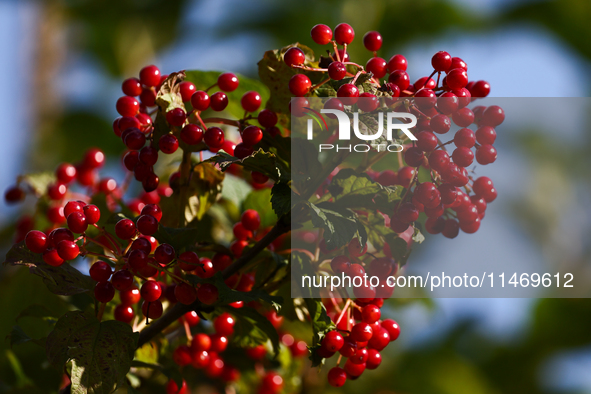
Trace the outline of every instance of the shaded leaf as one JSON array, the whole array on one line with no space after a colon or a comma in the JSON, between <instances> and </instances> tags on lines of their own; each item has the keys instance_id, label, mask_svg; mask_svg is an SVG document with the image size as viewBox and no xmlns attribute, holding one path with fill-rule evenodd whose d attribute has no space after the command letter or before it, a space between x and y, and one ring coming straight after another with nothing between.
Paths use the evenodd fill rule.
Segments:
<instances>
[{"instance_id":1,"label":"shaded leaf","mask_svg":"<svg viewBox=\"0 0 591 394\"><path fill-rule=\"evenodd\" d=\"M288 213L291 209L291 202L292 198L291 189L288 184L280 182L275 184L271 190L271 204L274 211L278 218Z\"/></svg>"},{"instance_id":2,"label":"shaded leaf","mask_svg":"<svg viewBox=\"0 0 591 394\"><path fill-rule=\"evenodd\" d=\"M315 367L323 363L323 358L319 356L317 351L321 345L321 341L328 332L333 330L337 327L335 325L327 314L324 305L320 299L306 298L305 303L312 323L313 335L313 340L312 344L309 348L311 352L310 359L312 362L312 367Z\"/></svg>"},{"instance_id":3,"label":"shaded leaf","mask_svg":"<svg viewBox=\"0 0 591 394\"><path fill-rule=\"evenodd\" d=\"M270 339L276 356L279 352L279 337L277 331L268 319L253 308L249 307L236 308L224 307L224 309L236 318L236 322L234 326L234 332L230 340L236 345L240 347L253 347L265 343Z\"/></svg>"},{"instance_id":4,"label":"shaded leaf","mask_svg":"<svg viewBox=\"0 0 591 394\"><path fill-rule=\"evenodd\" d=\"M278 218L272 207L272 198L271 196L272 190L266 187L265 189L253 190L246 198L243 205L243 210L252 209L256 210L259 214L261 219L261 228L272 226L277 222Z\"/></svg>"},{"instance_id":5,"label":"shaded leaf","mask_svg":"<svg viewBox=\"0 0 591 394\"><path fill-rule=\"evenodd\" d=\"M285 167L282 161L278 159L274 153L266 152L261 149L248 156L243 159L239 159L226 153L222 152L201 163L214 163L219 165L221 170L225 172L231 164L237 164L243 166L246 170L259 172L266 175L274 181L279 181L280 179L289 180L290 176L289 169Z\"/></svg>"},{"instance_id":6,"label":"shaded leaf","mask_svg":"<svg viewBox=\"0 0 591 394\"><path fill-rule=\"evenodd\" d=\"M360 238L360 242L364 245L367 240L367 234L365 229L357 218L355 213L348 209L341 208L329 203L322 203L322 206L309 203L312 223L315 227L324 229L324 239L329 250L337 249L348 244L351 239L356 235Z\"/></svg>"}]
</instances>

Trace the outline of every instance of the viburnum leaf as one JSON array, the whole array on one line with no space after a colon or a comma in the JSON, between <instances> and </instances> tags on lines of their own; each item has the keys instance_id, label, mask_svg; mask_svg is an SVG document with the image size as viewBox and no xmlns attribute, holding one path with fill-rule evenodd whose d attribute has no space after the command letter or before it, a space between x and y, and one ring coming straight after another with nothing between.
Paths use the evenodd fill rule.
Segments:
<instances>
[{"instance_id":1,"label":"viburnum leaf","mask_svg":"<svg viewBox=\"0 0 591 394\"><path fill-rule=\"evenodd\" d=\"M218 164L223 172L232 164L237 164L242 166L247 170L260 172L275 181L279 181L280 179L287 180L291 179L289 169L285 167L284 163L273 153L264 151L260 149L249 156L248 156L243 159L239 159L226 153L222 152L201 163L211 163Z\"/></svg>"},{"instance_id":2,"label":"viburnum leaf","mask_svg":"<svg viewBox=\"0 0 591 394\"><path fill-rule=\"evenodd\" d=\"M292 201L291 189L287 183L279 182L272 187L271 192L271 205L278 218L286 214L290 211L291 207L291 199Z\"/></svg>"},{"instance_id":3,"label":"viburnum leaf","mask_svg":"<svg viewBox=\"0 0 591 394\"><path fill-rule=\"evenodd\" d=\"M256 210L259 214L261 221L261 228L262 228L274 225L277 221L278 217L275 213L272 207L272 190L268 188L257 190L253 190L246 198L243 204L243 210L252 209Z\"/></svg>"},{"instance_id":4,"label":"viburnum leaf","mask_svg":"<svg viewBox=\"0 0 591 394\"><path fill-rule=\"evenodd\" d=\"M236 308L228 307L223 307L222 309L230 313L236 318L236 322L234 326L234 332L230 340L236 345L240 347L253 347L265 343L270 339L276 356L279 351L279 337L277 331L268 319L253 308L249 307Z\"/></svg>"},{"instance_id":5,"label":"viburnum leaf","mask_svg":"<svg viewBox=\"0 0 591 394\"><path fill-rule=\"evenodd\" d=\"M16 319L17 321L25 317L31 317L40 319L47 322L51 324L56 323L57 319L52 312L48 310L45 306L37 304L32 304L27 307L18 315Z\"/></svg>"},{"instance_id":6,"label":"viburnum leaf","mask_svg":"<svg viewBox=\"0 0 591 394\"><path fill-rule=\"evenodd\" d=\"M320 348L322 340L327 333L337 328L328 315L321 299L306 298L305 301L308 312L312 323L313 335L313 340L312 345L308 347L311 352L310 359L312 362L312 367L316 367L323 363L324 359L317 354L317 350Z\"/></svg>"},{"instance_id":7,"label":"viburnum leaf","mask_svg":"<svg viewBox=\"0 0 591 394\"><path fill-rule=\"evenodd\" d=\"M118 386L125 385L125 378L131 366L139 334L133 332L130 326L124 323L113 320L100 322L91 313L79 311L73 311L67 313L59 319L54 329L47 338L46 349L49 360L60 369L69 360L72 366L71 377L71 392L78 394L88 393L99 394L109 394Z\"/></svg>"},{"instance_id":8,"label":"viburnum leaf","mask_svg":"<svg viewBox=\"0 0 591 394\"><path fill-rule=\"evenodd\" d=\"M394 202L400 199L401 188L383 186L379 183L372 180L366 173L358 173L352 169L343 169L332 178L331 183L328 187L329 191L334 198L335 204L340 206L352 208L361 207L379 209L388 212L394 209Z\"/></svg>"},{"instance_id":9,"label":"viburnum leaf","mask_svg":"<svg viewBox=\"0 0 591 394\"><path fill-rule=\"evenodd\" d=\"M407 240L402 239L397 233L394 233L386 235L385 239L389 246L392 256L398 263L400 267L405 265L411 252L411 250L408 246Z\"/></svg>"},{"instance_id":10,"label":"viburnum leaf","mask_svg":"<svg viewBox=\"0 0 591 394\"><path fill-rule=\"evenodd\" d=\"M359 221L355 213L347 208L343 208L331 203L323 203L316 205L309 202L312 223L315 227L324 229L324 239L329 250L336 249L348 244L351 239L356 235L360 238L360 242L364 245L367 240L367 234L364 227Z\"/></svg>"},{"instance_id":11,"label":"viburnum leaf","mask_svg":"<svg viewBox=\"0 0 591 394\"><path fill-rule=\"evenodd\" d=\"M13 246L6 255L6 259L3 265L24 266L28 267L31 273L41 277L48 288L52 293L59 295L71 295L83 293L93 290L96 284L90 277L83 274L69 264L65 263L58 267L51 266L45 263L40 254L33 253L28 249L23 241Z\"/></svg>"},{"instance_id":12,"label":"viburnum leaf","mask_svg":"<svg viewBox=\"0 0 591 394\"><path fill-rule=\"evenodd\" d=\"M39 196L45 194L48 186L56 181L56 177L54 172L39 172L41 173L36 173L24 175L20 177L20 181L30 186L33 190L35 194Z\"/></svg>"},{"instance_id":13,"label":"viburnum leaf","mask_svg":"<svg viewBox=\"0 0 591 394\"><path fill-rule=\"evenodd\" d=\"M165 113L172 109L177 108L185 109L185 107L180 94L180 83L184 81L186 75L184 71L171 73L165 80L157 93L156 99L156 103L161 109Z\"/></svg>"},{"instance_id":14,"label":"viburnum leaf","mask_svg":"<svg viewBox=\"0 0 591 394\"><path fill-rule=\"evenodd\" d=\"M177 250L194 245L200 239L200 233L199 229L190 227L176 228L167 227L160 225L157 232L153 236L157 239L160 244L165 243L171 245Z\"/></svg>"}]
</instances>

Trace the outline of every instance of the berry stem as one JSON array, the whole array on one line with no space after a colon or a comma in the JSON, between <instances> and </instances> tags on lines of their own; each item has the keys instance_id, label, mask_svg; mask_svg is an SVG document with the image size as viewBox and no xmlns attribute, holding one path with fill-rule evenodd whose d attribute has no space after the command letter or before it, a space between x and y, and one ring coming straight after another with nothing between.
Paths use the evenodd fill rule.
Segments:
<instances>
[{"instance_id":1,"label":"berry stem","mask_svg":"<svg viewBox=\"0 0 591 394\"><path fill-rule=\"evenodd\" d=\"M290 67L301 69L306 71L323 72L327 72L328 70L329 69L318 68L314 68L302 65L293 65Z\"/></svg>"},{"instance_id":2,"label":"berry stem","mask_svg":"<svg viewBox=\"0 0 591 394\"><path fill-rule=\"evenodd\" d=\"M341 61L340 56L338 49L337 43L334 39L332 42L334 50L334 53L336 57L336 61L340 62Z\"/></svg>"},{"instance_id":3,"label":"berry stem","mask_svg":"<svg viewBox=\"0 0 591 394\"><path fill-rule=\"evenodd\" d=\"M343 308L335 324L338 325L340 321L344 315L348 310L349 306L351 302L351 299L348 299Z\"/></svg>"},{"instance_id":4,"label":"berry stem","mask_svg":"<svg viewBox=\"0 0 591 394\"><path fill-rule=\"evenodd\" d=\"M312 91L325 84L330 81L330 78L328 78L319 83L315 85L310 88L310 91Z\"/></svg>"},{"instance_id":5,"label":"berry stem","mask_svg":"<svg viewBox=\"0 0 591 394\"><path fill-rule=\"evenodd\" d=\"M202 121L204 124L209 123L213 123L229 125L237 127L241 127L241 122L238 120L231 120L231 119L212 117L214 118L207 118ZM243 118L247 120L247 117Z\"/></svg>"},{"instance_id":6,"label":"berry stem","mask_svg":"<svg viewBox=\"0 0 591 394\"><path fill-rule=\"evenodd\" d=\"M183 319L183 324L186 336L187 336L188 341L188 345L190 345L193 339L191 332L190 327L186 319Z\"/></svg>"},{"instance_id":7,"label":"berry stem","mask_svg":"<svg viewBox=\"0 0 591 394\"><path fill-rule=\"evenodd\" d=\"M103 316L106 305L106 303L100 303L100 305L98 309L96 317L99 322L102 320L102 316Z\"/></svg>"}]
</instances>

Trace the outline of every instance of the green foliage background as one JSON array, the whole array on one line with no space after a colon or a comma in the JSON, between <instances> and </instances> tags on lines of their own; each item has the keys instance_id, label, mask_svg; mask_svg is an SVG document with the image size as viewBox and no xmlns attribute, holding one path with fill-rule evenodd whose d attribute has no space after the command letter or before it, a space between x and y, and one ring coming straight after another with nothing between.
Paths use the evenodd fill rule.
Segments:
<instances>
[{"instance_id":1,"label":"green foliage background","mask_svg":"<svg viewBox=\"0 0 591 394\"><path fill-rule=\"evenodd\" d=\"M418 346L390 346L381 367L342 389L304 387L302 392L391 393L509 394L576 393L549 389L541 384L541 365L558 352L588 348L591 343L591 300L543 299L535 302L527 327L518 340L506 342L481 334L471 319L455 322L452 328ZM252 12L236 15L228 9L228 22L214 28L227 37L238 36L246 32L267 36L271 47L281 47L299 39L308 45L309 28L318 22L333 26L342 21L352 24L358 32L377 29L387 38L392 49L420 39L428 40L453 29L464 34L485 33L516 26L534 26L554 35L561 44L587 61L591 60L591 2L582 0L559 0L523 2L487 16L474 13L460 3L438 0L294 1L258 0L247 3ZM186 39L181 19L189 4L183 0L55 1L38 1L42 31L48 35L69 32L66 50L87 53L97 66L112 78L120 79L132 75L155 55L180 39ZM71 111L65 106L51 101L51 82L46 70L60 71L61 63L52 56L52 44L40 38L39 42L38 75L35 85L38 95L33 111L35 130L26 171L52 168L59 162L76 160L83 149L96 144L114 157L122 147L112 136L110 121L103 108L96 111ZM588 193L591 188L590 166L591 132L575 146L565 145L560 153L551 148L555 142L538 130L512 138L509 142L521 150L533 169L532 179L545 178L548 172L568 190L578 188ZM60 376L45 362L45 350L32 342L11 348L7 340L0 343L0 393L40 393L57 392ZM22 309L32 304L44 305L55 317L67 312L67 302L49 293L37 278L20 269L3 268L0 272L0 336L8 335ZM533 239L547 249L560 246L553 230L560 219L560 204L545 195L541 180L514 207L515 218ZM35 339L42 337L48 327L31 317L21 317L17 323ZM587 244L579 253L567 255L569 260L590 262L591 248ZM14 227L5 226L0 234L3 248L9 246ZM390 302L387 313L394 315L410 305L400 302ZM251 75L256 75L256 63L263 53L252 53ZM359 39L350 49L353 57L363 51ZM199 26L190 28L194 40L199 40ZM309 370L307 381L315 381L316 370ZM232 54L228 54L228 69L232 69ZM404 333L405 321L399 321Z\"/></svg>"}]
</instances>

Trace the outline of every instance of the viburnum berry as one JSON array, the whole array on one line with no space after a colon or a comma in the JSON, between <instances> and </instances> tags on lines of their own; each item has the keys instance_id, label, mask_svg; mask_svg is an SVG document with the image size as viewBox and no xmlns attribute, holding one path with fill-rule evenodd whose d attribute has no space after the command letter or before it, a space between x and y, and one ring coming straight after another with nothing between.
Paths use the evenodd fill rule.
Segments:
<instances>
[{"instance_id":1,"label":"viburnum berry","mask_svg":"<svg viewBox=\"0 0 591 394\"><path fill-rule=\"evenodd\" d=\"M154 257L156 261L162 264L168 264L173 261L176 255L174 248L170 245L164 243L159 245L156 249L154 253Z\"/></svg>"},{"instance_id":2,"label":"viburnum berry","mask_svg":"<svg viewBox=\"0 0 591 394\"><path fill-rule=\"evenodd\" d=\"M333 61L328 67L328 74L331 79L336 80L341 80L346 76L347 70L346 66L341 62L337 61Z\"/></svg>"},{"instance_id":3,"label":"viburnum berry","mask_svg":"<svg viewBox=\"0 0 591 394\"><path fill-rule=\"evenodd\" d=\"M149 215L154 217L158 221L160 221L162 217L162 211L160 207L158 205L154 204L147 204L142 208L141 213L141 215Z\"/></svg>"},{"instance_id":4,"label":"viburnum berry","mask_svg":"<svg viewBox=\"0 0 591 394\"><path fill-rule=\"evenodd\" d=\"M239 79L235 74L231 73L222 73L218 78L217 82L218 86L222 91L227 92L231 92L237 89L239 85Z\"/></svg>"},{"instance_id":5,"label":"viburnum berry","mask_svg":"<svg viewBox=\"0 0 591 394\"><path fill-rule=\"evenodd\" d=\"M145 281L141 288L140 294L143 299L148 302L152 302L157 300L161 297L162 293L162 289L160 285L155 281Z\"/></svg>"},{"instance_id":6,"label":"viburnum berry","mask_svg":"<svg viewBox=\"0 0 591 394\"><path fill-rule=\"evenodd\" d=\"M340 86L337 92L337 96L343 104L348 105L353 105L357 102L359 95L359 89L354 84L348 83Z\"/></svg>"},{"instance_id":7,"label":"viburnum berry","mask_svg":"<svg viewBox=\"0 0 591 394\"><path fill-rule=\"evenodd\" d=\"M141 94L142 90L141 84L139 79L135 78L129 78L125 80L124 80L122 84L122 90L125 95L130 96L138 96Z\"/></svg>"},{"instance_id":8,"label":"viburnum berry","mask_svg":"<svg viewBox=\"0 0 591 394\"><path fill-rule=\"evenodd\" d=\"M370 325L363 322L361 322L354 325L351 330L350 337L357 342L361 342L370 341L372 334L372 329Z\"/></svg>"},{"instance_id":9,"label":"viburnum berry","mask_svg":"<svg viewBox=\"0 0 591 394\"><path fill-rule=\"evenodd\" d=\"M141 83L145 86L150 87L154 87L160 84L161 79L161 75L160 71L157 67L153 65L149 65L141 69L139 75Z\"/></svg>"},{"instance_id":10,"label":"viburnum berry","mask_svg":"<svg viewBox=\"0 0 591 394\"><path fill-rule=\"evenodd\" d=\"M56 183L48 186L47 191L48 196L53 200L61 200L65 195L67 191L67 189L66 185L60 183Z\"/></svg>"},{"instance_id":11,"label":"viburnum berry","mask_svg":"<svg viewBox=\"0 0 591 394\"><path fill-rule=\"evenodd\" d=\"M407 61L405 57L402 55L398 54L391 57L387 64L388 72L392 73L397 70L406 71L407 69Z\"/></svg>"},{"instance_id":12,"label":"viburnum berry","mask_svg":"<svg viewBox=\"0 0 591 394\"><path fill-rule=\"evenodd\" d=\"M179 84L179 90L183 102L187 102L189 101L196 90L195 86L192 82L186 81L184 81Z\"/></svg>"},{"instance_id":13,"label":"viburnum berry","mask_svg":"<svg viewBox=\"0 0 591 394\"><path fill-rule=\"evenodd\" d=\"M396 215L397 219L405 223L410 223L418 220L419 212L415 205L409 202L400 205L397 210Z\"/></svg>"},{"instance_id":14,"label":"viburnum berry","mask_svg":"<svg viewBox=\"0 0 591 394\"><path fill-rule=\"evenodd\" d=\"M357 104L359 109L365 112L371 112L377 109L380 103L378 97L368 92L364 92L359 95L360 100L358 100Z\"/></svg>"},{"instance_id":15,"label":"viburnum berry","mask_svg":"<svg viewBox=\"0 0 591 394\"><path fill-rule=\"evenodd\" d=\"M261 126L268 128L274 127L277 123L278 122L278 118L276 113L272 111L267 109L264 109L258 113L257 119Z\"/></svg>"},{"instance_id":16,"label":"viburnum berry","mask_svg":"<svg viewBox=\"0 0 591 394\"><path fill-rule=\"evenodd\" d=\"M364 371L366 369L366 365L365 363L359 364L352 363L350 359L345 363L345 364L344 368L348 375L352 377L357 377L361 375Z\"/></svg>"},{"instance_id":17,"label":"viburnum berry","mask_svg":"<svg viewBox=\"0 0 591 394\"><path fill-rule=\"evenodd\" d=\"M100 149L94 148L90 148L85 154L83 159L82 166L87 169L95 169L103 166L105 162L106 158L104 153Z\"/></svg>"},{"instance_id":18,"label":"viburnum berry","mask_svg":"<svg viewBox=\"0 0 591 394\"><path fill-rule=\"evenodd\" d=\"M466 70L459 68L455 68L448 72L446 79L447 86L452 90L457 90L463 88L467 85L468 81L468 76Z\"/></svg>"},{"instance_id":19,"label":"viburnum berry","mask_svg":"<svg viewBox=\"0 0 591 394\"><path fill-rule=\"evenodd\" d=\"M320 45L326 45L331 41L333 34L332 30L327 25L321 24L316 24L311 30L311 36L314 42Z\"/></svg>"},{"instance_id":20,"label":"viburnum berry","mask_svg":"<svg viewBox=\"0 0 591 394\"><path fill-rule=\"evenodd\" d=\"M246 229L250 231L256 231L260 227L261 221L259 213L255 210L251 209L247 209L249 210L244 211L241 217L241 222Z\"/></svg>"},{"instance_id":21,"label":"viburnum berry","mask_svg":"<svg viewBox=\"0 0 591 394\"><path fill-rule=\"evenodd\" d=\"M61 258L64 260L72 260L79 256L79 247L75 242L67 240L61 240L57 245L56 249L59 256Z\"/></svg>"},{"instance_id":22,"label":"viburnum berry","mask_svg":"<svg viewBox=\"0 0 591 394\"><path fill-rule=\"evenodd\" d=\"M98 302L106 303L111 301L114 297L115 293L115 289L111 283L112 282L98 282L95 287L94 292L95 297Z\"/></svg>"},{"instance_id":23,"label":"viburnum berry","mask_svg":"<svg viewBox=\"0 0 591 394\"><path fill-rule=\"evenodd\" d=\"M175 291L174 293L176 298L179 302L183 304L188 305L192 304L197 298L197 291L194 286L190 285L186 283L180 283L175 287Z\"/></svg>"},{"instance_id":24,"label":"viburnum berry","mask_svg":"<svg viewBox=\"0 0 591 394\"><path fill-rule=\"evenodd\" d=\"M131 323L133 320L135 316L134 310L128 305L119 304L114 310L114 319L125 323Z\"/></svg>"},{"instance_id":25,"label":"viburnum berry","mask_svg":"<svg viewBox=\"0 0 591 394\"><path fill-rule=\"evenodd\" d=\"M505 117L504 111L500 106L493 105L486 108L479 123L480 126L486 126L495 127L499 125L503 122Z\"/></svg>"},{"instance_id":26,"label":"viburnum berry","mask_svg":"<svg viewBox=\"0 0 591 394\"><path fill-rule=\"evenodd\" d=\"M134 116L139 112L140 106L139 101L133 97L129 96L122 96L117 100L116 105L116 109L119 114L123 116L130 116L130 117Z\"/></svg>"},{"instance_id":27,"label":"viburnum berry","mask_svg":"<svg viewBox=\"0 0 591 394\"><path fill-rule=\"evenodd\" d=\"M180 139L184 142L189 145L195 145L201 143L204 133L202 128L196 125L192 124L187 124L189 125L184 126L180 134Z\"/></svg>"},{"instance_id":28,"label":"viburnum berry","mask_svg":"<svg viewBox=\"0 0 591 394\"><path fill-rule=\"evenodd\" d=\"M471 95L476 98L476 97L480 98L489 96L490 90L490 85L487 81L479 80L474 83L469 90L470 90Z\"/></svg>"},{"instance_id":29,"label":"viburnum berry","mask_svg":"<svg viewBox=\"0 0 591 394\"><path fill-rule=\"evenodd\" d=\"M436 148L438 144L438 140L434 133L427 131L422 131L416 135L417 140L416 143L418 148L425 152L431 152Z\"/></svg>"},{"instance_id":30,"label":"viburnum berry","mask_svg":"<svg viewBox=\"0 0 591 394\"><path fill-rule=\"evenodd\" d=\"M335 41L340 45L347 45L351 43L354 39L355 33L353 29L349 24L345 23L341 23L336 26L334 33L335 35Z\"/></svg>"},{"instance_id":31,"label":"viburnum berry","mask_svg":"<svg viewBox=\"0 0 591 394\"><path fill-rule=\"evenodd\" d=\"M440 172L448 167L450 163L450 157L448 153L442 150L436 150L430 153L428 160L430 167L435 170Z\"/></svg>"},{"instance_id":32,"label":"viburnum berry","mask_svg":"<svg viewBox=\"0 0 591 394\"><path fill-rule=\"evenodd\" d=\"M228 313L222 313L221 315L214 319L214 327L215 331L219 334L227 337L233 335L234 329L235 319Z\"/></svg>"},{"instance_id":33,"label":"viburnum berry","mask_svg":"<svg viewBox=\"0 0 591 394\"><path fill-rule=\"evenodd\" d=\"M45 251L47 244L47 238L46 234L40 231L34 230L30 230L27 234L25 238L25 244L29 250L35 253L42 253Z\"/></svg>"},{"instance_id":34,"label":"viburnum berry","mask_svg":"<svg viewBox=\"0 0 591 394\"><path fill-rule=\"evenodd\" d=\"M188 272L193 271L199 267L199 257L196 252L190 251L185 251L178 256L178 263L179 267L184 271Z\"/></svg>"},{"instance_id":35,"label":"viburnum berry","mask_svg":"<svg viewBox=\"0 0 591 394\"><path fill-rule=\"evenodd\" d=\"M472 111L468 108L462 108L454 113L452 116L452 119L455 124L461 127L467 127L474 122L474 115Z\"/></svg>"},{"instance_id":36,"label":"viburnum berry","mask_svg":"<svg viewBox=\"0 0 591 394\"><path fill-rule=\"evenodd\" d=\"M175 126L177 127L182 126L185 122L186 118L186 114L184 110L184 109L178 107L170 110L166 113L166 120L171 126Z\"/></svg>"},{"instance_id":37,"label":"viburnum berry","mask_svg":"<svg viewBox=\"0 0 591 394\"><path fill-rule=\"evenodd\" d=\"M83 212L74 212L67 216L67 220L68 226L71 231L75 233L83 233L87 230L88 224L86 218Z\"/></svg>"},{"instance_id":38,"label":"viburnum berry","mask_svg":"<svg viewBox=\"0 0 591 394\"><path fill-rule=\"evenodd\" d=\"M139 232L144 235L152 235L158 231L158 220L150 215L141 215L138 219L136 225Z\"/></svg>"},{"instance_id":39,"label":"viburnum berry","mask_svg":"<svg viewBox=\"0 0 591 394\"><path fill-rule=\"evenodd\" d=\"M218 299L218 291L214 284L204 283L199 288L197 291L197 296L199 301L207 305L211 305L215 303Z\"/></svg>"},{"instance_id":40,"label":"viburnum berry","mask_svg":"<svg viewBox=\"0 0 591 394\"><path fill-rule=\"evenodd\" d=\"M56 176L59 183L67 184L74 180L76 176L76 168L72 164L66 163L61 163L56 170Z\"/></svg>"},{"instance_id":41,"label":"viburnum berry","mask_svg":"<svg viewBox=\"0 0 591 394\"><path fill-rule=\"evenodd\" d=\"M387 62L383 58L377 57L372 57L367 61L366 66L366 70L374 75L375 78L379 79L383 78L386 74L388 70L387 69Z\"/></svg>"},{"instance_id":42,"label":"viburnum berry","mask_svg":"<svg viewBox=\"0 0 591 394\"><path fill-rule=\"evenodd\" d=\"M177 137L172 134L165 134L160 137L158 144L159 148L163 153L167 154L171 154L175 152L178 148L179 145Z\"/></svg>"},{"instance_id":43,"label":"viburnum berry","mask_svg":"<svg viewBox=\"0 0 591 394\"><path fill-rule=\"evenodd\" d=\"M388 82L398 86L401 91L406 90L410 85L410 81L409 76L406 71L400 70L394 70L390 75L388 79Z\"/></svg>"},{"instance_id":44,"label":"viburnum berry","mask_svg":"<svg viewBox=\"0 0 591 394\"><path fill-rule=\"evenodd\" d=\"M342 348L344 343L344 339L342 335L338 331L334 330L327 333L322 341L322 347L326 350L332 352L337 352Z\"/></svg>"},{"instance_id":45,"label":"viburnum berry","mask_svg":"<svg viewBox=\"0 0 591 394\"><path fill-rule=\"evenodd\" d=\"M132 220L128 219L121 219L116 223L115 228L115 233L119 238L124 239L131 239L136 233L136 228L135 224Z\"/></svg>"},{"instance_id":46,"label":"viburnum berry","mask_svg":"<svg viewBox=\"0 0 591 394\"><path fill-rule=\"evenodd\" d=\"M111 279L111 282L116 289L122 291L120 290L125 290L129 288L133 283L133 274L129 270L125 269L114 273Z\"/></svg>"},{"instance_id":47,"label":"viburnum berry","mask_svg":"<svg viewBox=\"0 0 591 394\"><path fill-rule=\"evenodd\" d=\"M471 149L466 147L460 146L453 151L452 156L453 161L459 166L463 167L467 167L471 165L474 159L474 154Z\"/></svg>"},{"instance_id":48,"label":"viburnum berry","mask_svg":"<svg viewBox=\"0 0 591 394\"><path fill-rule=\"evenodd\" d=\"M99 208L95 205L94 204L91 204L84 206L83 210L85 218L86 218L86 223L90 225L95 224L99 221L100 217L100 212Z\"/></svg>"},{"instance_id":49,"label":"viburnum berry","mask_svg":"<svg viewBox=\"0 0 591 394\"><path fill-rule=\"evenodd\" d=\"M289 89L292 94L297 97L302 97L308 93L312 85L311 81L307 75L303 74L294 74L291 78L288 84Z\"/></svg>"},{"instance_id":50,"label":"viburnum berry","mask_svg":"<svg viewBox=\"0 0 591 394\"><path fill-rule=\"evenodd\" d=\"M215 92L217 93L213 93L210 97L210 106L212 110L217 111L217 112L222 111L227 107L228 103L228 99L227 95L223 92Z\"/></svg>"},{"instance_id":51,"label":"viburnum berry","mask_svg":"<svg viewBox=\"0 0 591 394\"><path fill-rule=\"evenodd\" d=\"M421 165L423 163L424 159L424 155L422 149L421 149L417 147L412 147L408 149L407 149L405 153L404 154L404 158L407 164L412 167L417 167Z\"/></svg>"},{"instance_id":52,"label":"viburnum berry","mask_svg":"<svg viewBox=\"0 0 591 394\"><path fill-rule=\"evenodd\" d=\"M448 52L444 51L439 51L431 58L431 63L434 69L439 72L448 71L452 64L452 58Z\"/></svg>"},{"instance_id":53,"label":"viburnum berry","mask_svg":"<svg viewBox=\"0 0 591 394\"><path fill-rule=\"evenodd\" d=\"M296 66L303 65L305 62L306 58L304 53L300 48L296 47L291 47L285 52L284 57L284 62L289 66Z\"/></svg>"},{"instance_id":54,"label":"viburnum berry","mask_svg":"<svg viewBox=\"0 0 591 394\"><path fill-rule=\"evenodd\" d=\"M242 131L242 137L243 143L250 146L254 146L262 140L263 136L261 129L256 126L252 125L247 127Z\"/></svg>"},{"instance_id":55,"label":"viburnum berry","mask_svg":"<svg viewBox=\"0 0 591 394\"><path fill-rule=\"evenodd\" d=\"M257 111L260 107L262 103L262 99L259 93L255 91L248 91L242 96L241 101L241 105L243 109L247 112L253 112Z\"/></svg>"},{"instance_id":56,"label":"viburnum berry","mask_svg":"<svg viewBox=\"0 0 591 394\"><path fill-rule=\"evenodd\" d=\"M162 302L158 300L159 301L149 302L145 301L142 305L141 307L143 315L150 319L157 319L162 316L163 311L163 307Z\"/></svg>"},{"instance_id":57,"label":"viburnum berry","mask_svg":"<svg viewBox=\"0 0 591 394\"><path fill-rule=\"evenodd\" d=\"M204 111L208 109L210 105L210 97L207 92L203 91L196 91L191 97L191 104L195 110L200 111Z\"/></svg>"},{"instance_id":58,"label":"viburnum berry","mask_svg":"<svg viewBox=\"0 0 591 394\"><path fill-rule=\"evenodd\" d=\"M132 286L126 290L121 291L119 295L122 305L125 305L130 306L138 303L141 299L140 291L139 290L136 286Z\"/></svg>"},{"instance_id":59,"label":"viburnum berry","mask_svg":"<svg viewBox=\"0 0 591 394\"><path fill-rule=\"evenodd\" d=\"M347 374L344 369L343 369L339 367L334 367L329 370L327 378L330 385L334 387L342 387L346 382L347 378Z\"/></svg>"},{"instance_id":60,"label":"viburnum berry","mask_svg":"<svg viewBox=\"0 0 591 394\"><path fill-rule=\"evenodd\" d=\"M107 263L103 261L97 261L91 266L89 271L90 277L94 280L98 282L107 282L111 276L112 272L111 266Z\"/></svg>"},{"instance_id":61,"label":"viburnum berry","mask_svg":"<svg viewBox=\"0 0 591 394\"><path fill-rule=\"evenodd\" d=\"M182 381L182 384L180 388L178 387L177 383L173 380L169 380L166 386L166 394L189 394L189 389L185 380Z\"/></svg>"},{"instance_id":62,"label":"viburnum berry","mask_svg":"<svg viewBox=\"0 0 591 394\"><path fill-rule=\"evenodd\" d=\"M156 102L157 93L154 89L148 88L144 88L141 93L139 97L141 103L147 107L152 107L156 105L155 100Z\"/></svg>"},{"instance_id":63,"label":"viburnum berry","mask_svg":"<svg viewBox=\"0 0 591 394\"><path fill-rule=\"evenodd\" d=\"M221 148L225 140L224 133L222 129L218 127L211 127L207 129L204 135L204 141L209 148Z\"/></svg>"},{"instance_id":64,"label":"viburnum berry","mask_svg":"<svg viewBox=\"0 0 591 394\"><path fill-rule=\"evenodd\" d=\"M364 35L363 39L363 43L366 49L370 51L375 52L379 50L381 48L383 40L382 37L379 32L375 31L369 31Z\"/></svg>"},{"instance_id":65,"label":"viburnum berry","mask_svg":"<svg viewBox=\"0 0 591 394\"><path fill-rule=\"evenodd\" d=\"M278 393L282 390L283 386L283 378L275 372L271 371L266 373L262 380L262 387L268 390L272 393Z\"/></svg>"}]
</instances>

